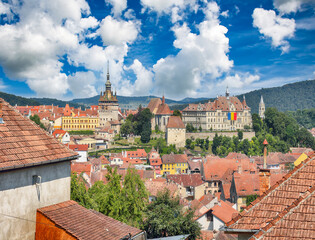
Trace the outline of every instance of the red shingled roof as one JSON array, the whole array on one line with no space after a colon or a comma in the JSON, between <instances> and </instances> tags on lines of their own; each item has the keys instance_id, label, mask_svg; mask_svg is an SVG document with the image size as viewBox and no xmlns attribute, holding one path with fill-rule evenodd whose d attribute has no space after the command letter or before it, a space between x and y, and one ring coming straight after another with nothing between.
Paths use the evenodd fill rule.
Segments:
<instances>
[{"instance_id":1,"label":"red shingled roof","mask_svg":"<svg viewBox=\"0 0 315 240\"><path fill-rule=\"evenodd\" d=\"M75 159L79 156L67 148L31 121L25 118L16 110L2 99L0 99L0 104L2 104L2 117L5 124L0 124L0 172L2 169L21 168L29 165L30 166L49 163L52 161L71 160Z\"/></svg>"},{"instance_id":2,"label":"red shingled roof","mask_svg":"<svg viewBox=\"0 0 315 240\"><path fill-rule=\"evenodd\" d=\"M256 239L287 239L291 238L300 239L308 239L315 236L315 231L314 227L315 223L315 207L314 209L315 201L315 154L313 153L310 157L299 165L261 196L244 209L245 210L227 224L229 229L255 230L259 230L255 235Z\"/></svg>"},{"instance_id":3,"label":"red shingled roof","mask_svg":"<svg viewBox=\"0 0 315 240\"><path fill-rule=\"evenodd\" d=\"M186 154L166 154L162 156L162 161L164 164L173 163L187 163L188 159Z\"/></svg>"},{"instance_id":4,"label":"red shingled roof","mask_svg":"<svg viewBox=\"0 0 315 240\"><path fill-rule=\"evenodd\" d=\"M63 229L72 236L77 239L86 240L94 239L95 240L116 240L121 239L130 233L132 237L144 231L130 226L93 210L89 210L81 206L73 200L68 201L45 207L38 209L37 211L42 214L57 225L58 227Z\"/></svg>"},{"instance_id":5,"label":"red shingled roof","mask_svg":"<svg viewBox=\"0 0 315 240\"><path fill-rule=\"evenodd\" d=\"M68 146L71 150L76 151L88 151L88 144L68 144Z\"/></svg>"},{"instance_id":6,"label":"red shingled roof","mask_svg":"<svg viewBox=\"0 0 315 240\"><path fill-rule=\"evenodd\" d=\"M184 123L183 123L181 118L178 116L170 116L168 122L167 126L165 127L170 128L185 128L185 127Z\"/></svg>"},{"instance_id":7,"label":"red shingled roof","mask_svg":"<svg viewBox=\"0 0 315 240\"><path fill-rule=\"evenodd\" d=\"M152 98L149 103L147 107L151 112L151 113L155 112L153 111L158 108L160 104L161 106L162 102L160 98Z\"/></svg>"},{"instance_id":8,"label":"red shingled roof","mask_svg":"<svg viewBox=\"0 0 315 240\"><path fill-rule=\"evenodd\" d=\"M232 217L239 212L236 210L227 203L221 200L218 204L213 207L212 208L212 214L218 218L225 223L231 221Z\"/></svg>"},{"instance_id":9,"label":"red shingled roof","mask_svg":"<svg viewBox=\"0 0 315 240\"><path fill-rule=\"evenodd\" d=\"M145 158L147 157L147 153L146 152L144 149L138 149L135 151L126 151L126 153L127 157L132 158Z\"/></svg>"},{"instance_id":10,"label":"red shingled roof","mask_svg":"<svg viewBox=\"0 0 315 240\"><path fill-rule=\"evenodd\" d=\"M168 179L176 183L185 187L192 186L194 187L202 185L204 183L202 179L201 174L197 173L193 174L183 174L171 175L167 175L167 179Z\"/></svg>"},{"instance_id":11,"label":"red shingled roof","mask_svg":"<svg viewBox=\"0 0 315 240\"><path fill-rule=\"evenodd\" d=\"M160 104L157 110L156 115L171 115L172 113L168 105L168 104L165 103L163 104L164 103Z\"/></svg>"}]
</instances>

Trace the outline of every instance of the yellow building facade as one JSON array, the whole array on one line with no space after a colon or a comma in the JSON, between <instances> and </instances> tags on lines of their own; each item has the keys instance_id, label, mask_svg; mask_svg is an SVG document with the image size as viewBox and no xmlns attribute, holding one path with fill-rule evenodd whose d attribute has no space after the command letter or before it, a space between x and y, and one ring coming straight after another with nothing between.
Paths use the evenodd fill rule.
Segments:
<instances>
[{"instance_id":1,"label":"yellow building facade","mask_svg":"<svg viewBox=\"0 0 315 240\"><path fill-rule=\"evenodd\" d=\"M66 131L88 130L92 130L94 131L99 125L99 119L98 117L78 116L65 116L63 117L62 118L62 129Z\"/></svg>"},{"instance_id":2,"label":"yellow building facade","mask_svg":"<svg viewBox=\"0 0 315 240\"><path fill-rule=\"evenodd\" d=\"M178 163L162 163L162 167L161 172L162 176L164 174L174 174L187 173L188 167L188 163L186 162L180 162Z\"/></svg>"}]
</instances>

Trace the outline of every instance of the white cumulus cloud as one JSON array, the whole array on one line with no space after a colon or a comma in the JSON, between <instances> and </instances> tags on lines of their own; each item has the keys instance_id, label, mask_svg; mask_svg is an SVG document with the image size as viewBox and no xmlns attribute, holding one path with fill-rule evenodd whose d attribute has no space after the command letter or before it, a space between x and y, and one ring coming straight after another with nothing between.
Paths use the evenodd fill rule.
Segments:
<instances>
[{"instance_id":1,"label":"white cumulus cloud","mask_svg":"<svg viewBox=\"0 0 315 240\"><path fill-rule=\"evenodd\" d=\"M224 73L229 71L234 63L228 58L229 46L229 40L225 35L227 32L227 28L221 25L218 19L220 13L218 5L214 2L210 2L204 10L205 16L205 20L198 25L199 34L192 33L187 24L180 25L176 25L173 29L176 39L173 45L181 51L175 56L171 55L157 61L153 68L155 75L155 84L157 93L165 92L168 97L180 97L196 95L201 86L202 80L204 84L213 81Z\"/></svg>"},{"instance_id":2,"label":"white cumulus cloud","mask_svg":"<svg viewBox=\"0 0 315 240\"><path fill-rule=\"evenodd\" d=\"M74 74L68 77L68 82L70 91L73 93L74 98L86 98L95 96L97 93L95 88L94 85L97 80L93 72L89 71L87 72L77 72Z\"/></svg>"},{"instance_id":3,"label":"white cumulus cloud","mask_svg":"<svg viewBox=\"0 0 315 240\"><path fill-rule=\"evenodd\" d=\"M222 81L217 84L217 86L221 86L224 87L228 86L230 88L243 88L248 86L252 84L252 83L260 80L260 76L258 75L252 75L248 72L244 74L239 74L237 73L233 76L228 76Z\"/></svg>"},{"instance_id":4,"label":"white cumulus cloud","mask_svg":"<svg viewBox=\"0 0 315 240\"><path fill-rule=\"evenodd\" d=\"M137 37L140 30L140 23L137 21L131 21L117 20L111 17L112 16L108 16L104 19L103 19L100 25L100 34L104 44L107 45L118 45L126 43L131 43L135 41Z\"/></svg>"},{"instance_id":5,"label":"white cumulus cloud","mask_svg":"<svg viewBox=\"0 0 315 240\"><path fill-rule=\"evenodd\" d=\"M310 6L314 7L315 5L315 4L314 0L274 0L274 2L273 3L275 8L282 14L295 13L298 11L302 10L303 6Z\"/></svg>"},{"instance_id":6,"label":"white cumulus cloud","mask_svg":"<svg viewBox=\"0 0 315 240\"><path fill-rule=\"evenodd\" d=\"M127 0L105 0L105 2L111 5L112 5L113 9L112 7L112 13L113 13L115 17L119 17L121 15L122 11L124 11L127 7Z\"/></svg>"},{"instance_id":7,"label":"white cumulus cloud","mask_svg":"<svg viewBox=\"0 0 315 240\"><path fill-rule=\"evenodd\" d=\"M275 11L271 10L266 10L262 8L256 8L252 14L253 20L253 26L258 28L260 33L266 37L271 38L272 42L272 46L276 47L280 47L283 53L288 52L289 48L289 43L286 39L292 38L294 35L296 25L294 19L283 18L280 16L276 15Z\"/></svg>"},{"instance_id":8,"label":"white cumulus cloud","mask_svg":"<svg viewBox=\"0 0 315 240\"><path fill-rule=\"evenodd\" d=\"M128 67L125 67L126 70L132 70L136 76L136 80L130 90L134 95L148 95L153 86L153 73L145 68L142 64L138 59L135 59L132 65Z\"/></svg>"}]
</instances>

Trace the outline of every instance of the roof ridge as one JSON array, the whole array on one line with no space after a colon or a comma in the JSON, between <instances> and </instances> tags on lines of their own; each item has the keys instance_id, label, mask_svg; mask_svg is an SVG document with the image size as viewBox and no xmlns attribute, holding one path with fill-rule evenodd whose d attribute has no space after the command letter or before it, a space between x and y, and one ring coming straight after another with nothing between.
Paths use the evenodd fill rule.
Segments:
<instances>
[{"instance_id":1,"label":"roof ridge","mask_svg":"<svg viewBox=\"0 0 315 240\"><path fill-rule=\"evenodd\" d=\"M287 180L293 175L294 175L300 171L302 169L314 158L315 158L315 153L314 153L302 162L291 171L284 176L283 176L281 180L280 180L272 186L265 192L244 209L243 212L240 213L234 218L229 222L225 225L228 227L233 225L234 224L247 213L251 210L255 208L260 202L261 200L270 194L274 191Z\"/></svg>"},{"instance_id":2,"label":"roof ridge","mask_svg":"<svg viewBox=\"0 0 315 240\"><path fill-rule=\"evenodd\" d=\"M310 198L315 192L315 186L314 186L312 187L311 187L301 196L294 201L291 205L287 207L281 212L273 219L269 221L268 220L268 224L262 228L251 237L250 239L261 239L261 238L264 234L269 232L276 226L278 222L283 221L284 217L285 217L292 214L296 208L300 207L300 204L304 202Z\"/></svg>"}]
</instances>

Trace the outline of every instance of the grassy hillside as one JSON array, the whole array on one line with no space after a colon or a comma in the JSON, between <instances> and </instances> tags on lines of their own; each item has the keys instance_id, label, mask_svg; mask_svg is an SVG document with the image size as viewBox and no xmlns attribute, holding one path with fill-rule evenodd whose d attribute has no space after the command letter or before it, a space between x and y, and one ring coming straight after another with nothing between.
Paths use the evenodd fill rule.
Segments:
<instances>
[{"instance_id":1,"label":"grassy hillside","mask_svg":"<svg viewBox=\"0 0 315 240\"><path fill-rule=\"evenodd\" d=\"M308 80L304 81L283 85L285 86L270 88L265 88L240 95L236 96L242 101L243 99L243 95L245 95L247 104L251 107L253 113L258 113L258 109L261 96L262 95L267 109L269 107L274 107L278 109L278 111L284 112L285 111L293 111L306 109L310 109L315 107L315 80ZM189 104L187 104L172 106L171 109L183 109ZM201 101L202 104L207 101ZM212 101L215 99L209 99Z\"/></svg>"}]
</instances>

